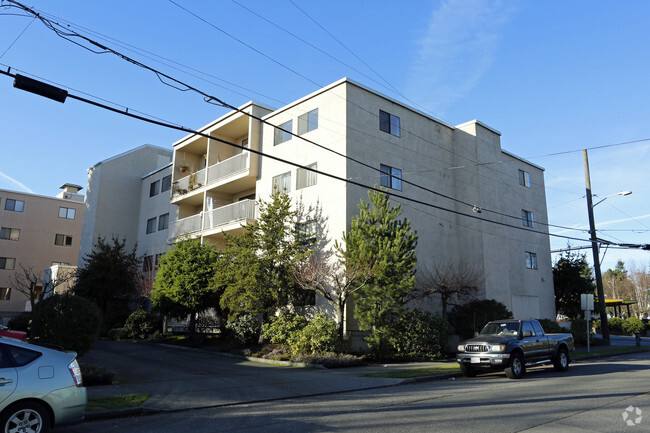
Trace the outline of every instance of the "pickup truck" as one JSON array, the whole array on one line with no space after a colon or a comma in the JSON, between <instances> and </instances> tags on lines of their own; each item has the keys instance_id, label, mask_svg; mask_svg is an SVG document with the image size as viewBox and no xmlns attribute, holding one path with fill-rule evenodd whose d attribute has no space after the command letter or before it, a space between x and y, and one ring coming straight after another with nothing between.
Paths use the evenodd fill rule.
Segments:
<instances>
[{"instance_id":1,"label":"pickup truck","mask_svg":"<svg viewBox=\"0 0 650 433\"><path fill-rule=\"evenodd\" d=\"M476 337L462 342L457 346L457 361L460 365L461 373L467 377L471 377L483 371L498 370L505 370L506 375L512 379L518 379L524 376L526 366L540 365L552 363L556 371L567 371L570 362L569 353L574 350L574 343L572 334L546 334L537 320L501 320L489 322Z\"/></svg>"}]
</instances>

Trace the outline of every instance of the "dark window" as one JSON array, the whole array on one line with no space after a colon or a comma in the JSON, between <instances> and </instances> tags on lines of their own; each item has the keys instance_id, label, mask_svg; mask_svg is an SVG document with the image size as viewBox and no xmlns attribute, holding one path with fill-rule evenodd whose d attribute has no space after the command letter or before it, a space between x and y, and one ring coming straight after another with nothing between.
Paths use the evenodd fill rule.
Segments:
<instances>
[{"instance_id":1,"label":"dark window","mask_svg":"<svg viewBox=\"0 0 650 433\"><path fill-rule=\"evenodd\" d=\"M15 269L15 258L1 257L0 258L0 269L8 270L12 270Z\"/></svg>"},{"instance_id":2,"label":"dark window","mask_svg":"<svg viewBox=\"0 0 650 433\"><path fill-rule=\"evenodd\" d=\"M522 219L523 225L527 227L534 228L534 217L532 212L522 209Z\"/></svg>"},{"instance_id":3,"label":"dark window","mask_svg":"<svg viewBox=\"0 0 650 433\"><path fill-rule=\"evenodd\" d=\"M160 215L158 221L158 231L163 230L168 228L169 222L169 213L165 213L167 214Z\"/></svg>"},{"instance_id":4,"label":"dark window","mask_svg":"<svg viewBox=\"0 0 650 433\"><path fill-rule=\"evenodd\" d=\"M23 212L24 210L24 201L11 199L6 199L5 204L5 210L13 211L18 212Z\"/></svg>"},{"instance_id":5,"label":"dark window","mask_svg":"<svg viewBox=\"0 0 650 433\"><path fill-rule=\"evenodd\" d=\"M535 270L538 269L537 264L537 257L536 253L529 252L525 252L526 268Z\"/></svg>"},{"instance_id":6,"label":"dark window","mask_svg":"<svg viewBox=\"0 0 650 433\"><path fill-rule=\"evenodd\" d=\"M155 217L147 220L147 223L146 234L148 234L152 233L156 231L156 228L157 218Z\"/></svg>"},{"instance_id":7,"label":"dark window","mask_svg":"<svg viewBox=\"0 0 650 433\"><path fill-rule=\"evenodd\" d=\"M314 130L318 128L318 109L314 109L298 117L298 134L301 135L307 132Z\"/></svg>"},{"instance_id":8,"label":"dark window","mask_svg":"<svg viewBox=\"0 0 650 433\"><path fill-rule=\"evenodd\" d=\"M379 110L380 130L391 134L400 138L401 134L400 118L399 117L386 112Z\"/></svg>"},{"instance_id":9,"label":"dark window","mask_svg":"<svg viewBox=\"0 0 650 433\"><path fill-rule=\"evenodd\" d=\"M11 290L11 288L4 287L6 288L0 288L0 300L10 300Z\"/></svg>"},{"instance_id":10,"label":"dark window","mask_svg":"<svg viewBox=\"0 0 650 433\"><path fill-rule=\"evenodd\" d=\"M287 141L291 139L292 135L291 136L292 128L292 119L275 128L274 141L274 146Z\"/></svg>"},{"instance_id":11,"label":"dark window","mask_svg":"<svg viewBox=\"0 0 650 433\"><path fill-rule=\"evenodd\" d=\"M524 332L529 331L531 332L531 336L535 336L536 335L534 330L530 322L526 321L522 323L522 334L523 336Z\"/></svg>"},{"instance_id":12,"label":"dark window","mask_svg":"<svg viewBox=\"0 0 650 433\"><path fill-rule=\"evenodd\" d=\"M20 236L20 229L2 227L0 230L0 239L18 241Z\"/></svg>"},{"instance_id":13,"label":"dark window","mask_svg":"<svg viewBox=\"0 0 650 433\"><path fill-rule=\"evenodd\" d=\"M55 245L62 246L71 246L72 244L72 236L61 234L56 234L55 239Z\"/></svg>"},{"instance_id":14,"label":"dark window","mask_svg":"<svg viewBox=\"0 0 650 433\"><path fill-rule=\"evenodd\" d=\"M544 334L543 328L541 326L538 321L533 321L532 324L534 329L537 336L543 336Z\"/></svg>"},{"instance_id":15,"label":"dark window","mask_svg":"<svg viewBox=\"0 0 650 433\"><path fill-rule=\"evenodd\" d=\"M4 345L7 351L10 355L10 357L13 361L14 365L19 366L23 366L28 364L39 358L42 354L39 352L21 347L10 345Z\"/></svg>"},{"instance_id":16,"label":"dark window","mask_svg":"<svg viewBox=\"0 0 650 433\"><path fill-rule=\"evenodd\" d=\"M59 218L71 219L75 219L76 211L76 210L72 208L60 207L59 210Z\"/></svg>"},{"instance_id":17,"label":"dark window","mask_svg":"<svg viewBox=\"0 0 650 433\"><path fill-rule=\"evenodd\" d=\"M530 174L527 172L523 170L518 170L519 176L519 181L520 185L530 188L531 187L530 178Z\"/></svg>"},{"instance_id":18,"label":"dark window","mask_svg":"<svg viewBox=\"0 0 650 433\"><path fill-rule=\"evenodd\" d=\"M169 175L162 178L161 187L161 192L163 192L167 191L171 189L171 183L172 177L173 176Z\"/></svg>"},{"instance_id":19,"label":"dark window","mask_svg":"<svg viewBox=\"0 0 650 433\"><path fill-rule=\"evenodd\" d=\"M380 169L381 173L380 178L380 182L381 186L398 190L402 190L402 170L382 164L380 164Z\"/></svg>"},{"instance_id":20,"label":"dark window","mask_svg":"<svg viewBox=\"0 0 650 433\"><path fill-rule=\"evenodd\" d=\"M156 195L159 194L160 190L160 180L156 180L150 184L150 189L149 196L151 197Z\"/></svg>"}]
</instances>

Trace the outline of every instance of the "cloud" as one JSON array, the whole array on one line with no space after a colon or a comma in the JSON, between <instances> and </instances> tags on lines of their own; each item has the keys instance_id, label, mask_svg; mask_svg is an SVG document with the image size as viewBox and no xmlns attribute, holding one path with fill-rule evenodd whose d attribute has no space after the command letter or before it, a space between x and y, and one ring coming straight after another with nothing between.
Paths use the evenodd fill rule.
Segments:
<instances>
[{"instance_id":1,"label":"cloud","mask_svg":"<svg viewBox=\"0 0 650 433\"><path fill-rule=\"evenodd\" d=\"M471 91L478 83L493 62L499 45L501 29L513 14L517 7L509 2L482 0L444 0L440 7L432 12L427 28L419 42L420 47L408 74L407 95L419 95L418 102L439 115L451 104Z\"/></svg>"},{"instance_id":2,"label":"cloud","mask_svg":"<svg viewBox=\"0 0 650 433\"><path fill-rule=\"evenodd\" d=\"M11 177L0 171L0 179L11 185L17 186L19 189L25 192L34 193L33 191L22 183L17 180L16 180Z\"/></svg>"}]
</instances>

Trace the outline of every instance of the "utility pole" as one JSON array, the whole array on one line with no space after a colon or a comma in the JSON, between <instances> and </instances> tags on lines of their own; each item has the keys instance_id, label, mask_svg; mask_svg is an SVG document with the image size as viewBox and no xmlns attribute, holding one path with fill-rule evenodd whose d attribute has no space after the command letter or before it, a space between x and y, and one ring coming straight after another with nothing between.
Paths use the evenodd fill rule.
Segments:
<instances>
[{"instance_id":1,"label":"utility pole","mask_svg":"<svg viewBox=\"0 0 650 433\"><path fill-rule=\"evenodd\" d=\"M588 157L587 150L584 148L583 152L585 172L586 192L589 219L590 235L591 240L595 275L598 299L598 305L600 314L601 330L603 339L609 346L610 338L604 292L602 281L598 243L594 220L592 196Z\"/></svg>"}]
</instances>

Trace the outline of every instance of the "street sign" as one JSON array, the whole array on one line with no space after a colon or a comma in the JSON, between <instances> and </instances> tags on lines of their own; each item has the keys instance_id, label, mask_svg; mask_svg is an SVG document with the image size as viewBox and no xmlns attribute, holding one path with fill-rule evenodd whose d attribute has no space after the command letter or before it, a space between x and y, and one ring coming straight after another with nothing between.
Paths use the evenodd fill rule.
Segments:
<instances>
[{"instance_id":1,"label":"street sign","mask_svg":"<svg viewBox=\"0 0 650 433\"><path fill-rule=\"evenodd\" d=\"M590 311L594 310L594 295L592 294L581 294L581 309L584 310Z\"/></svg>"}]
</instances>

